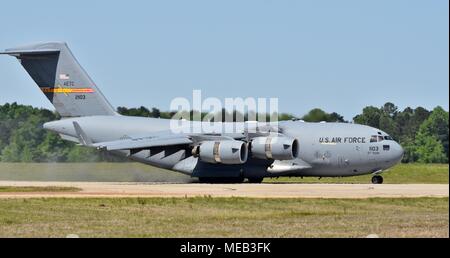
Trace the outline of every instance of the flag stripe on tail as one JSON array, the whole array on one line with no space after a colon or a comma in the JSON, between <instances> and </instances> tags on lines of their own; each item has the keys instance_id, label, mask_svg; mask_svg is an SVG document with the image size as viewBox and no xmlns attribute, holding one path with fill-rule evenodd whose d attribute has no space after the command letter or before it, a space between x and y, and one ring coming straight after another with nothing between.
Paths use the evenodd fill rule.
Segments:
<instances>
[{"instance_id":1,"label":"flag stripe on tail","mask_svg":"<svg viewBox=\"0 0 450 258\"><path fill-rule=\"evenodd\" d=\"M42 87L41 90L45 93L65 93L63 94L72 93L94 93L94 90L90 88L56 88Z\"/></svg>"}]
</instances>

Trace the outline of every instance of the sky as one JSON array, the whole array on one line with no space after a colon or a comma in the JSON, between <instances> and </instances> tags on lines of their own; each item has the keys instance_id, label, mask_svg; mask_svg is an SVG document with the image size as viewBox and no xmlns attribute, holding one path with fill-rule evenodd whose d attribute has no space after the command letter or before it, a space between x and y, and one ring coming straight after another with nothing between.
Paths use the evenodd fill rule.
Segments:
<instances>
[{"instance_id":1,"label":"sky","mask_svg":"<svg viewBox=\"0 0 450 258\"><path fill-rule=\"evenodd\" d=\"M279 99L279 111L302 116L313 108L320 108L328 112L336 112L350 120L366 106L372 105L378 107L389 101L401 108L421 106L430 109L439 105L449 110L449 0L385 0L361 1L335 0L275 1L264 0L228 1L132 1L27 1L1 1L0 14L0 50L35 42L54 41L66 41L78 60L93 79L113 106L135 107L139 106L156 107L162 110L169 110L171 100L177 97L192 98L193 89L200 89L204 98L266 97ZM12 102L54 109L15 58L0 55L0 104Z\"/></svg>"}]
</instances>

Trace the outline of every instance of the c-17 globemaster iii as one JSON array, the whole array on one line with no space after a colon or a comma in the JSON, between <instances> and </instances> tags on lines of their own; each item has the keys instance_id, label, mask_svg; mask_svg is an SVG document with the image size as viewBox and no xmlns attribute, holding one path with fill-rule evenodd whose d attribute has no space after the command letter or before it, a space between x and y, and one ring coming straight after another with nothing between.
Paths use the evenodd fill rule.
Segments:
<instances>
[{"instance_id":1,"label":"c-17 globemaster iii","mask_svg":"<svg viewBox=\"0 0 450 258\"><path fill-rule=\"evenodd\" d=\"M246 179L250 182L259 183L266 177L292 176L297 177L340 177L373 174L372 183L383 183L380 173L398 163L403 157L403 148L387 134L381 130L363 125L344 123L312 123L300 121L281 121L276 124L255 122L242 122L240 131L231 134L223 133L174 133L170 128L172 120L166 119L124 116L117 113L75 58L65 42L49 42L8 49L0 53L15 56L64 119L45 123L44 128L59 134L63 139L123 156L139 162L179 172L197 178L202 182L242 182ZM188 122L191 126L202 125L198 122Z\"/></svg>"}]
</instances>

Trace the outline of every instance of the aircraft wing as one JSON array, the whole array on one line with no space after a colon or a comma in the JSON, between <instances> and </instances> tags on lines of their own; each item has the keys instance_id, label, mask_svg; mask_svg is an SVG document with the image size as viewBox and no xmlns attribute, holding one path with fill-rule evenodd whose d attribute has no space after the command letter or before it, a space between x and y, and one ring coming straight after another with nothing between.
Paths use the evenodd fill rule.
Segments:
<instances>
[{"instance_id":1,"label":"aircraft wing","mask_svg":"<svg viewBox=\"0 0 450 258\"><path fill-rule=\"evenodd\" d=\"M117 150L123 150L140 149L161 146L169 146L176 145L191 144L192 140L185 136L163 136L165 137L157 136L154 137L150 136L148 137L134 138L105 142L95 143L91 145L99 149L103 149L108 151Z\"/></svg>"},{"instance_id":2,"label":"aircraft wing","mask_svg":"<svg viewBox=\"0 0 450 258\"><path fill-rule=\"evenodd\" d=\"M126 150L141 149L162 146L168 146L190 144L193 142L187 135L175 135L165 131L160 132L149 135L130 137L123 139L116 140L112 141L100 142L93 143L92 141L86 134L78 123L74 121L73 124L75 131L77 135L77 141L82 145L92 147L99 149L110 151L117 150Z\"/></svg>"},{"instance_id":3,"label":"aircraft wing","mask_svg":"<svg viewBox=\"0 0 450 258\"><path fill-rule=\"evenodd\" d=\"M233 140L236 138L232 136L210 135L204 135L200 134L192 135L176 135L163 132L155 135L141 137L118 140L113 141L97 143L90 145L97 148L110 151L115 150L123 150L138 149L154 147L162 146L181 145L210 140ZM81 132L79 138L83 139Z\"/></svg>"},{"instance_id":4,"label":"aircraft wing","mask_svg":"<svg viewBox=\"0 0 450 258\"><path fill-rule=\"evenodd\" d=\"M183 145L195 143L203 141L220 140L230 140L244 138L244 134L237 134L225 136L218 134L194 134L190 135L186 134L174 134L169 131L163 131L157 132L147 135L139 135L129 136L128 138L111 141L93 143L91 139L86 134L78 123L74 121L73 124L77 137L72 137L70 140L74 141L75 139L82 145L93 147L109 151L118 150L123 150L142 149L154 147L164 146Z\"/></svg>"}]
</instances>

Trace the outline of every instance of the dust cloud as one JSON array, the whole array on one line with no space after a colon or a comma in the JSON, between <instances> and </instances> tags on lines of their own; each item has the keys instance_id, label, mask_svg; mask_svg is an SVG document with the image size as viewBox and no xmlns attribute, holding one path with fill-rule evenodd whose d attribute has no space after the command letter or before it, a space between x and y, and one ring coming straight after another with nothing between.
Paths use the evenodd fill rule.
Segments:
<instances>
[{"instance_id":1,"label":"dust cloud","mask_svg":"<svg viewBox=\"0 0 450 258\"><path fill-rule=\"evenodd\" d=\"M92 182L150 182L185 183L196 182L196 180L186 175L171 171L133 162L111 162L109 163L0 163L0 180L35 181L69 181Z\"/></svg>"}]
</instances>

